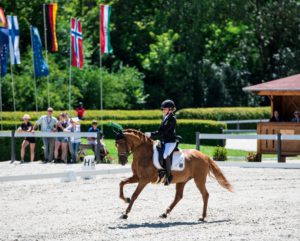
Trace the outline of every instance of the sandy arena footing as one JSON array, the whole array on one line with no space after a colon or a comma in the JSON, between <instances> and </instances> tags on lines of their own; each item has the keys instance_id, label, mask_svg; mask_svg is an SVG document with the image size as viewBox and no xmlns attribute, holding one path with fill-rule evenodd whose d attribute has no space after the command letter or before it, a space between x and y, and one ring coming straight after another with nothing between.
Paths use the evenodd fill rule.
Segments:
<instances>
[{"instance_id":1,"label":"sandy arena footing","mask_svg":"<svg viewBox=\"0 0 300 241\"><path fill-rule=\"evenodd\" d=\"M6 241L11 240L26 241L45 240L137 240L245 240L300 240L299 224L300 220L300 169L244 168L229 166L221 166L222 170L234 186L235 192L230 193L219 186L215 180L208 178L207 185L210 196L208 207L208 216L206 222L198 222L202 209L202 199L192 179L186 186L183 199L175 208L167 219L160 219L159 215L163 213L174 198L175 186L151 185L147 186L137 200L127 220L120 220L119 217L128 205L118 199L119 181L131 174L110 174L98 176L91 180L78 179L74 182L65 183L58 179L37 180L12 182L0 182L0 240ZM65 170L66 165L40 164L36 163L13 166L7 162L0 164L0 176L21 175L39 173L53 173ZM137 185L127 185L125 189L126 196L130 196ZM72 165L71 169L81 170L81 165ZM112 164L111 168L120 168Z\"/></svg>"}]
</instances>

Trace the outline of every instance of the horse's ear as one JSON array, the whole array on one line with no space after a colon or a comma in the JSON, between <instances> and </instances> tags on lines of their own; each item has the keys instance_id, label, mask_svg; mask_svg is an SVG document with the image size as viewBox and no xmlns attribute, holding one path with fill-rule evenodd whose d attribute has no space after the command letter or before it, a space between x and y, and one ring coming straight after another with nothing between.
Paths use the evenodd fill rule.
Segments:
<instances>
[{"instance_id":1,"label":"horse's ear","mask_svg":"<svg viewBox=\"0 0 300 241\"><path fill-rule=\"evenodd\" d=\"M116 137L116 140L124 138L123 132L123 128L122 126L118 124L113 122L109 122L108 125L108 126L112 128L112 130Z\"/></svg>"},{"instance_id":2,"label":"horse's ear","mask_svg":"<svg viewBox=\"0 0 300 241\"><path fill-rule=\"evenodd\" d=\"M124 139L124 135L123 132L115 132L116 136L116 140Z\"/></svg>"}]
</instances>

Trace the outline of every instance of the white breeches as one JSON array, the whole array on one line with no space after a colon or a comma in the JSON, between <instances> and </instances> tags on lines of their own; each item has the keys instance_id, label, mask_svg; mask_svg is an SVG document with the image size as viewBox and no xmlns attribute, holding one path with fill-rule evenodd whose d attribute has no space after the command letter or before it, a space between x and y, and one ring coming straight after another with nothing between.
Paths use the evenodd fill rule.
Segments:
<instances>
[{"instance_id":1,"label":"white breeches","mask_svg":"<svg viewBox=\"0 0 300 241\"><path fill-rule=\"evenodd\" d=\"M165 147L163 157L165 159L172 153L175 148L177 143L175 142L173 143L165 143Z\"/></svg>"}]
</instances>

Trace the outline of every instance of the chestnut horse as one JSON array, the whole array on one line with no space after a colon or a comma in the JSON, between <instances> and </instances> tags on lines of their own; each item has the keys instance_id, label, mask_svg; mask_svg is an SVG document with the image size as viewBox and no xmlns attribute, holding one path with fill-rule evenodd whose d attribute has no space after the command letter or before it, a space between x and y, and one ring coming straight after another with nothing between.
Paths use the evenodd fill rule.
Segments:
<instances>
[{"instance_id":1,"label":"chestnut horse","mask_svg":"<svg viewBox=\"0 0 300 241\"><path fill-rule=\"evenodd\" d=\"M130 177L120 182L119 197L127 203L129 204L124 214L119 218L127 219L128 214L131 210L133 204L147 184L156 182L158 178L158 171L155 167L152 160L153 154L153 149L154 141L150 138L146 136L142 132L132 129L126 129L116 135L116 144L118 152L119 163L124 165L128 162L128 157L132 152L133 156L132 169L133 175ZM160 217L165 218L167 217L178 202L182 199L184 187L189 180L193 179L202 196L204 205L203 206L202 218L198 219L203 222L206 216L209 194L205 186L207 175L213 175L221 186L230 191L234 191L231 185L227 180L218 166L211 158L199 151L190 149L192 150L183 150L185 158L185 167L183 171L172 171L173 178L172 183L176 183L176 192L175 197L172 203ZM137 187L131 198L124 198L123 188L125 184L138 183Z\"/></svg>"}]
</instances>

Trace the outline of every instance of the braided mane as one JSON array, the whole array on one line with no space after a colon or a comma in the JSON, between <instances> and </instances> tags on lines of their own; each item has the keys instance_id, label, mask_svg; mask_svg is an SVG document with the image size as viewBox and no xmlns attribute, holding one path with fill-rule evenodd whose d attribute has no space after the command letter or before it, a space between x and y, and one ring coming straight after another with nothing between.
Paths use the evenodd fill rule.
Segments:
<instances>
[{"instance_id":1,"label":"braided mane","mask_svg":"<svg viewBox=\"0 0 300 241\"><path fill-rule=\"evenodd\" d=\"M138 137L141 141L146 143L153 144L154 141L150 138L148 137L142 132L138 130L132 129L126 129L122 132L124 133L128 133L133 134Z\"/></svg>"}]
</instances>

